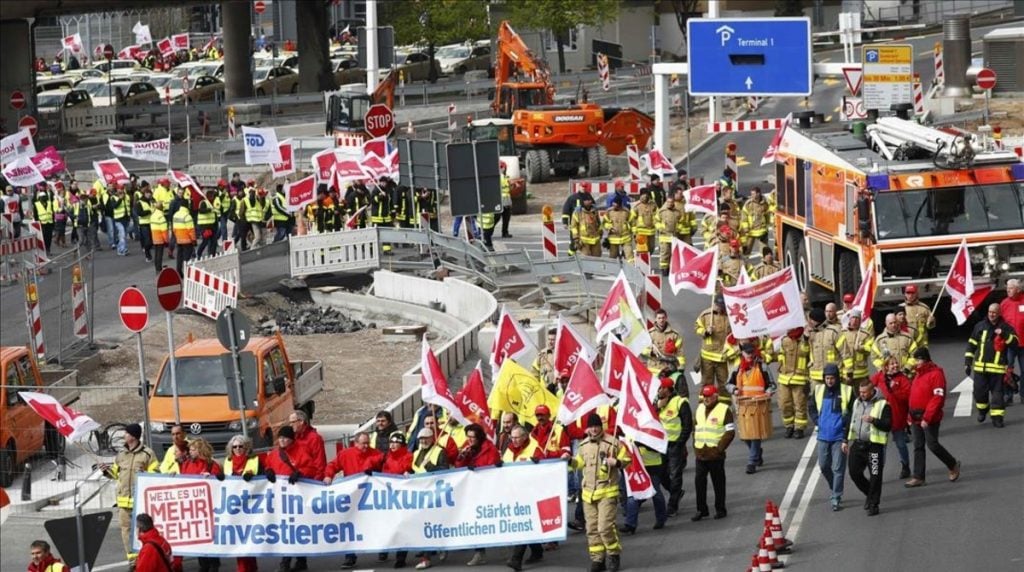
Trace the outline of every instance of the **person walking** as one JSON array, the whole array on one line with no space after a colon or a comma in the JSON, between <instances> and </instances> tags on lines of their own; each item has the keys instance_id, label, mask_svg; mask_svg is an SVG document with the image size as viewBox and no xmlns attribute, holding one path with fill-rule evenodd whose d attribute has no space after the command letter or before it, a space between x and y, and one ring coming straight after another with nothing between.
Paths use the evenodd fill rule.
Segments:
<instances>
[{"instance_id":1,"label":"person walking","mask_svg":"<svg viewBox=\"0 0 1024 572\"><path fill-rule=\"evenodd\" d=\"M137 474L143 472L155 473L158 469L159 460L153 450L141 443L142 428L137 422L125 426L124 439L124 448L118 452L112 464L99 465L105 477L116 480L116 505L118 509L122 538L130 568L138 556L134 551L131 536L132 516L134 504L134 496Z\"/></svg>"},{"instance_id":2,"label":"person walking","mask_svg":"<svg viewBox=\"0 0 1024 572\"><path fill-rule=\"evenodd\" d=\"M906 488L922 487L926 482L926 465L925 446L947 467L949 482L955 482L959 479L961 471L961 462L953 457L939 441L939 429L943 416L946 394L946 380L943 370L931 360L929 348L919 348L913 356L916 362L916 375L911 387L908 408L914 449L913 478L904 484Z\"/></svg>"},{"instance_id":3,"label":"person walking","mask_svg":"<svg viewBox=\"0 0 1024 572\"><path fill-rule=\"evenodd\" d=\"M191 212L188 207L186 202L182 202L172 217L172 225L174 237L177 247L176 266L179 276L184 276L184 267L186 262L190 260L193 256L195 248L196 236L195 227Z\"/></svg>"},{"instance_id":4,"label":"person walking","mask_svg":"<svg viewBox=\"0 0 1024 572\"><path fill-rule=\"evenodd\" d=\"M587 539L592 572L617 572L621 564L621 545L616 527L616 519L618 508L619 483L622 469L630 463L630 456L626 447L604 431L602 420L598 414L592 412L586 417L586 437L580 444L574 458L568 452L562 453L562 458L570 461L570 468L582 470L581 497L584 508Z\"/></svg>"},{"instance_id":5,"label":"person walking","mask_svg":"<svg viewBox=\"0 0 1024 572\"><path fill-rule=\"evenodd\" d=\"M505 161L499 161L500 172L501 209L501 238L513 238L509 231L509 227L512 216L512 202L510 180L507 174L507 166Z\"/></svg>"},{"instance_id":6,"label":"person walking","mask_svg":"<svg viewBox=\"0 0 1024 572\"><path fill-rule=\"evenodd\" d=\"M988 306L986 319L976 324L969 339L965 355L965 374L973 375L974 383L973 395L978 413L977 418L979 423L984 422L986 415L990 415L993 427L1004 428L1005 407L1003 387L1007 377L1013 375L1013 364L1019 350L1019 343L1017 333L1001 316L1001 306L997 303L993 303Z\"/></svg>"},{"instance_id":7,"label":"person walking","mask_svg":"<svg viewBox=\"0 0 1024 572\"><path fill-rule=\"evenodd\" d=\"M1000 302L1001 316L1014 330L1018 334L1018 338L1024 330L1024 293L1019 279L1013 278L1006 281L1007 297ZM1018 374L1024 373L1024 351L1020 347L1018 339L1017 361L1007 364L1016 367ZM1012 403L1013 393L1012 388L1008 383L1004 392L1006 397L1005 401L1008 406ZM1021 403L1024 403L1024 383L1017 382Z\"/></svg>"},{"instance_id":8,"label":"person walking","mask_svg":"<svg viewBox=\"0 0 1024 572\"><path fill-rule=\"evenodd\" d=\"M864 508L868 511L868 516L878 515L882 484L882 476L884 465L884 453L891 427L892 412L881 393L869 379L861 382L858 388L858 396L853 405L849 432L842 446L843 453L848 455L851 480L866 497ZM865 478L865 469L870 477Z\"/></svg>"},{"instance_id":9,"label":"person walking","mask_svg":"<svg viewBox=\"0 0 1024 572\"><path fill-rule=\"evenodd\" d=\"M735 435L735 423L732 411L727 404L719 401L717 388L713 385L706 385L701 389L702 402L697 408L694 419L695 484L697 512L690 520L696 522L710 516L707 501L707 479L710 474L715 496L715 520L727 517L726 503L726 476L724 468L725 452Z\"/></svg>"},{"instance_id":10,"label":"person walking","mask_svg":"<svg viewBox=\"0 0 1024 572\"><path fill-rule=\"evenodd\" d=\"M759 352L752 343L745 342L740 345L741 353L739 367L732 373L726 389L739 400L771 398L775 391L776 386ZM755 474L758 467L763 465L762 439L743 439L748 447L748 460L746 468L746 474Z\"/></svg>"},{"instance_id":11,"label":"person walking","mask_svg":"<svg viewBox=\"0 0 1024 572\"><path fill-rule=\"evenodd\" d=\"M239 476L246 482L250 482L252 477L263 473L259 454L253 454L251 438L241 435L234 435L229 441L226 448L223 470L225 475ZM238 557L236 560L237 572L257 572L258 568L256 557Z\"/></svg>"},{"instance_id":12,"label":"person walking","mask_svg":"<svg viewBox=\"0 0 1024 572\"><path fill-rule=\"evenodd\" d=\"M725 300L720 294L714 298L712 309L704 310L697 318L695 324L695 331L702 339L700 358L695 370L700 372L702 385L715 385L719 393L724 393L726 384L729 376L728 365L732 359L735 351L728 343L728 339L731 333L731 328L726 315ZM729 399L718 399L727 403Z\"/></svg>"},{"instance_id":13,"label":"person walking","mask_svg":"<svg viewBox=\"0 0 1024 572\"><path fill-rule=\"evenodd\" d=\"M911 381L903 371L904 367L903 362L898 356L890 355L883 364L883 369L875 374L871 379L872 383L879 389L892 411L891 436L896 446L900 460L901 469L899 478L904 479L910 477L909 453L907 445L909 400L911 388Z\"/></svg>"},{"instance_id":14,"label":"person walking","mask_svg":"<svg viewBox=\"0 0 1024 572\"><path fill-rule=\"evenodd\" d=\"M677 515L680 501L684 493L682 474L687 464L687 444L693 432L693 416L687 396L676 394L676 383L670 376L661 377L655 406L659 415L659 419L667 433L668 447L663 457L665 472L663 480L669 493L666 515L672 517Z\"/></svg>"},{"instance_id":15,"label":"person walking","mask_svg":"<svg viewBox=\"0 0 1024 572\"><path fill-rule=\"evenodd\" d=\"M167 245L168 229L168 223L163 204L155 200L152 202L152 211L150 215L150 231L152 239L152 246L153 250L152 261L156 272L159 273L163 268L163 259L164 251ZM186 278L182 275L182 279Z\"/></svg>"},{"instance_id":16,"label":"person walking","mask_svg":"<svg viewBox=\"0 0 1024 572\"><path fill-rule=\"evenodd\" d=\"M141 545L137 561L133 563L135 572L161 572L180 571L180 567L176 569L172 564L172 548L168 541L163 537L155 526L152 517L146 513L139 513L135 519L137 535Z\"/></svg>"},{"instance_id":17,"label":"person walking","mask_svg":"<svg viewBox=\"0 0 1024 572\"><path fill-rule=\"evenodd\" d=\"M831 491L830 504L833 511L842 510L842 497L844 490L844 477L846 465L846 455L843 445L849 429L852 407L852 387L839 382L839 366L831 362L823 367L823 384L816 386L814 392L814 398L809 404L809 413L811 420L817 427L817 451L819 468Z\"/></svg>"},{"instance_id":18,"label":"person walking","mask_svg":"<svg viewBox=\"0 0 1024 572\"><path fill-rule=\"evenodd\" d=\"M804 333L804 327L791 329L773 346L774 352L771 359L779 363L778 376L778 386L779 402L786 438L803 439L807 424L807 386L809 375L810 346Z\"/></svg>"}]
</instances>

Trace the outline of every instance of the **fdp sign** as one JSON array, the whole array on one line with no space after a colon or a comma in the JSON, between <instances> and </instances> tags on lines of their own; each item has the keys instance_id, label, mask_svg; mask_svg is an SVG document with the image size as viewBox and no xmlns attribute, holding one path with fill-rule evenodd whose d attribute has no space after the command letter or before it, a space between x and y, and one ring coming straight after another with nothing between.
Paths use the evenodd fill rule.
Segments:
<instances>
[{"instance_id":1,"label":"fdp sign","mask_svg":"<svg viewBox=\"0 0 1024 572\"><path fill-rule=\"evenodd\" d=\"M385 137L389 135L394 128L394 113L384 104L375 104L369 108L364 117L365 127L368 134L374 138Z\"/></svg>"}]
</instances>

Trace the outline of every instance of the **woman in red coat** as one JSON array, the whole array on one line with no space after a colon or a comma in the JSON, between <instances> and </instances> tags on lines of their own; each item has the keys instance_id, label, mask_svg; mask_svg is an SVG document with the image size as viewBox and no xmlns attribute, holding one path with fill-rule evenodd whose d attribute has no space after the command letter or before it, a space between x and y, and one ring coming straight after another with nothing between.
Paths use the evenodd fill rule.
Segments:
<instances>
[{"instance_id":1,"label":"woman in red coat","mask_svg":"<svg viewBox=\"0 0 1024 572\"><path fill-rule=\"evenodd\" d=\"M260 460L260 456L252 452L252 440L244 435L234 435L227 444L224 466L224 473L234 476L240 476L248 483L253 476L262 474L263 470ZM236 560L237 572L257 572L258 568L256 557L238 557Z\"/></svg>"},{"instance_id":2,"label":"woman in red coat","mask_svg":"<svg viewBox=\"0 0 1024 572\"><path fill-rule=\"evenodd\" d=\"M907 444L908 414L911 386L911 380L903 373L899 358L891 356L883 363L883 369L875 373L871 379L873 383L880 391L891 409L892 417L891 434L899 455L901 466L899 478L904 479L910 477L909 453Z\"/></svg>"},{"instance_id":3,"label":"woman in red coat","mask_svg":"<svg viewBox=\"0 0 1024 572\"><path fill-rule=\"evenodd\" d=\"M381 472L385 474L400 475L412 474L413 454L408 450L404 433L396 432L389 437L389 447L384 459ZM407 551L397 551L394 568L402 568L406 566ZM378 561L383 562L387 560L387 552L381 552L378 556Z\"/></svg>"},{"instance_id":4,"label":"woman in red coat","mask_svg":"<svg viewBox=\"0 0 1024 572\"><path fill-rule=\"evenodd\" d=\"M207 440L202 437L189 441L189 457L180 464L180 474L185 475L197 475L205 477L213 477L223 480L224 474L219 464L213 460L213 448ZM219 558L213 557L199 557L198 560L200 572L218 572L220 563ZM174 557L176 569L180 569L181 556Z\"/></svg>"},{"instance_id":5,"label":"woman in red coat","mask_svg":"<svg viewBox=\"0 0 1024 572\"><path fill-rule=\"evenodd\" d=\"M300 478L314 479L319 480L323 476L317 474L317 468L314 460L308 455L307 448L295 442L295 432L290 426L286 425L278 429L277 446L267 454L264 460L264 474L269 482L275 483L278 475L286 477L289 484L296 484ZM278 570L307 570L307 557L296 557L295 564L292 564L292 557L282 557Z\"/></svg>"},{"instance_id":6,"label":"woman in red coat","mask_svg":"<svg viewBox=\"0 0 1024 572\"><path fill-rule=\"evenodd\" d=\"M488 439L481 425L473 423L465 428L466 442L459 452L455 462L455 468L465 467L470 470L490 466L501 465L499 452L493 443ZM476 549L473 556L467 565L472 566L486 564L484 548Z\"/></svg>"}]
</instances>

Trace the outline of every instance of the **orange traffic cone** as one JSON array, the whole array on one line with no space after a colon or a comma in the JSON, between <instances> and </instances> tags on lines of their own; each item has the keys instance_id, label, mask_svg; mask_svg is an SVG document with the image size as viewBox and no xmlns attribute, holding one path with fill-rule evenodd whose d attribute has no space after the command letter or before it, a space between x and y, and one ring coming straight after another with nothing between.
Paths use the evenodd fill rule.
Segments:
<instances>
[{"instance_id":1,"label":"orange traffic cone","mask_svg":"<svg viewBox=\"0 0 1024 572\"><path fill-rule=\"evenodd\" d=\"M771 509L772 516L770 526L775 550L780 554L787 554L791 552L791 548L794 543L790 540L785 538L783 532L778 507L772 504Z\"/></svg>"},{"instance_id":2,"label":"orange traffic cone","mask_svg":"<svg viewBox=\"0 0 1024 572\"><path fill-rule=\"evenodd\" d=\"M772 510L774 505L770 499L766 501L764 517L763 527L770 529L772 522ZM759 543L760 546L760 540Z\"/></svg>"},{"instance_id":3,"label":"orange traffic cone","mask_svg":"<svg viewBox=\"0 0 1024 572\"><path fill-rule=\"evenodd\" d=\"M770 565L770 569L780 569L785 567L785 564L778 560L777 552L775 551L773 538L772 540L770 527L765 527L763 534L763 541Z\"/></svg>"}]
</instances>

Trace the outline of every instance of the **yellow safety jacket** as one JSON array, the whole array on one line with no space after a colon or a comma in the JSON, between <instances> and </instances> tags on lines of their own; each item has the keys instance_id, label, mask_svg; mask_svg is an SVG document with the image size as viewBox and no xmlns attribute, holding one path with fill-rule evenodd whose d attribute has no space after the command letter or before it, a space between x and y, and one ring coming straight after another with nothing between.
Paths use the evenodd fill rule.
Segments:
<instances>
[{"instance_id":1,"label":"yellow safety jacket","mask_svg":"<svg viewBox=\"0 0 1024 572\"><path fill-rule=\"evenodd\" d=\"M630 220L635 235L653 236L655 233L655 224L656 206L652 203L647 203L639 202L633 205Z\"/></svg>"},{"instance_id":2,"label":"yellow safety jacket","mask_svg":"<svg viewBox=\"0 0 1024 572\"><path fill-rule=\"evenodd\" d=\"M809 373L810 346L805 338L794 339L785 335L781 340L779 351L773 354L773 360L779 363L778 378L779 384L790 385L803 385L808 381Z\"/></svg>"},{"instance_id":3,"label":"yellow safety jacket","mask_svg":"<svg viewBox=\"0 0 1024 572\"><path fill-rule=\"evenodd\" d=\"M113 214L112 215L115 220L119 220L124 218L128 215L128 210L126 201L124 197L116 197L113 199L114 205L112 210Z\"/></svg>"},{"instance_id":4,"label":"yellow safety jacket","mask_svg":"<svg viewBox=\"0 0 1024 572\"><path fill-rule=\"evenodd\" d=\"M642 462L645 467L656 467L662 465L663 461L663 457L661 453L642 444L638 444L638 448L640 453Z\"/></svg>"},{"instance_id":5,"label":"yellow safety jacket","mask_svg":"<svg viewBox=\"0 0 1024 572\"><path fill-rule=\"evenodd\" d=\"M431 448L424 452L421 450L416 452L413 459L412 468L413 472L417 474L426 473L439 466L442 457L446 454L444 448L435 443Z\"/></svg>"},{"instance_id":6,"label":"yellow safety jacket","mask_svg":"<svg viewBox=\"0 0 1024 572\"><path fill-rule=\"evenodd\" d=\"M1001 319L994 326L986 319L976 324L969 339L965 357L975 373L992 374L1005 374L1007 367L1015 364L1008 363L1009 348L1014 345L1019 345L1019 339L1011 326ZM1001 334L996 334L996 329L1001 330ZM997 343L997 336L1002 341Z\"/></svg>"},{"instance_id":7,"label":"yellow safety jacket","mask_svg":"<svg viewBox=\"0 0 1024 572\"><path fill-rule=\"evenodd\" d=\"M726 342L730 331L728 320L724 314L713 314L712 310L706 310L696 319L695 330L698 335L702 337L701 354L702 360L718 363L723 363L729 361L735 352Z\"/></svg>"},{"instance_id":8,"label":"yellow safety jacket","mask_svg":"<svg viewBox=\"0 0 1024 572\"><path fill-rule=\"evenodd\" d=\"M244 216L245 220L251 224L259 224L263 222L265 207L258 198L252 199L248 196L240 202L244 203L245 211Z\"/></svg>"},{"instance_id":9,"label":"yellow safety jacket","mask_svg":"<svg viewBox=\"0 0 1024 572\"><path fill-rule=\"evenodd\" d=\"M845 412L853 395L853 389L850 385L840 384L840 397L841 411ZM823 383L816 386L814 396L816 408L820 415L826 385Z\"/></svg>"},{"instance_id":10,"label":"yellow safety jacket","mask_svg":"<svg viewBox=\"0 0 1024 572\"><path fill-rule=\"evenodd\" d=\"M138 201L139 212L138 221L140 226L149 225L153 209L153 208L150 202L143 200Z\"/></svg>"},{"instance_id":11,"label":"yellow safety jacket","mask_svg":"<svg viewBox=\"0 0 1024 572\"><path fill-rule=\"evenodd\" d=\"M178 448L172 444L167 450L158 468L160 473L167 474L180 474L180 468L177 459ZM182 454L187 457L189 453L188 445L189 441L186 438L186 446L185 450Z\"/></svg>"},{"instance_id":12,"label":"yellow safety jacket","mask_svg":"<svg viewBox=\"0 0 1024 572\"><path fill-rule=\"evenodd\" d=\"M158 208L154 208L149 217L149 223L152 231L166 231L168 227L166 216L163 210Z\"/></svg>"},{"instance_id":13,"label":"yellow safety jacket","mask_svg":"<svg viewBox=\"0 0 1024 572\"><path fill-rule=\"evenodd\" d=\"M704 403L699 404L695 416L694 449L716 448L729 429L726 423L726 414L729 410L729 405L718 401L709 413Z\"/></svg>"},{"instance_id":14,"label":"yellow safety jacket","mask_svg":"<svg viewBox=\"0 0 1024 572\"><path fill-rule=\"evenodd\" d=\"M659 419L666 431L667 435L667 440L670 442L678 441L682 433L682 424L680 416L680 412L688 401L687 399L678 395L673 395L664 406L659 409Z\"/></svg>"},{"instance_id":15,"label":"yellow safety jacket","mask_svg":"<svg viewBox=\"0 0 1024 572\"><path fill-rule=\"evenodd\" d=\"M213 206L208 199L203 199L200 203L200 209L196 220L199 226L213 226L216 222L216 213ZM204 205L206 208L206 212L203 212Z\"/></svg>"},{"instance_id":16,"label":"yellow safety jacket","mask_svg":"<svg viewBox=\"0 0 1024 572\"><path fill-rule=\"evenodd\" d=\"M49 201L41 202L37 200L34 203L34 209L36 220L41 224L52 224L54 221L53 202Z\"/></svg>"},{"instance_id":17,"label":"yellow safety jacket","mask_svg":"<svg viewBox=\"0 0 1024 572\"><path fill-rule=\"evenodd\" d=\"M871 443L886 445L888 441L889 432L880 430L871 422L869 430L869 439ZM883 411L887 404L885 399L879 398L873 402L869 415L875 419L881 418ZM850 428L847 439L850 441L855 440L858 434L856 427L859 424L865 422L860 420L860 416L855 411L850 424Z\"/></svg>"},{"instance_id":18,"label":"yellow safety jacket","mask_svg":"<svg viewBox=\"0 0 1024 572\"><path fill-rule=\"evenodd\" d=\"M611 209L605 214L602 227L608 234L608 240L610 244L621 245L631 243L633 239L631 224L631 216L629 212L623 209Z\"/></svg>"},{"instance_id":19,"label":"yellow safety jacket","mask_svg":"<svg viewBox=\"0 0 1024 572\"><path fill-rule=\"evenodd\" d=\"M842 360L842 368L844 376L848 378L859 379L867 378L869 373L868 366L873 344L871 335L859 329L854 332L847 330L840 335L836 342L836 348Z\"/></svg>"},{"instance_id":20,"label":"yellow safety jacket","mask_svg":"<svg viewBox=\"0 0 1024 572\"><path fill-rule=\"evenodd\" d=\"M243 467L242 474L249 473L256 475L259 471L259 457L254 455L249 457L248 457ZM228 455L224 462L224 466L223 467L225 475L233 475L233 464L231 455Z\"/></svg>"},{"instance_id":21,"label":"yellow safety jacket","mask_svg":"<svg viewBox=\"0 0 1024 572\"><path fill-rule=\"evenodd\" d=\"M538 448L538 444L534 438L528 436L529 442L517 455L510 447L506 449L502 455L502 462L507 463L527 461L531 460L535 454Z\"/></svg>"}]
</instances>

